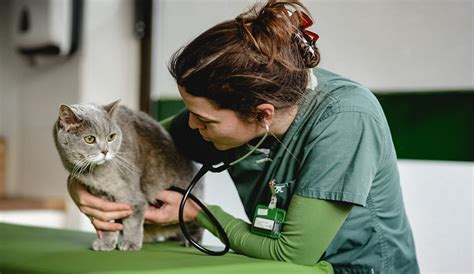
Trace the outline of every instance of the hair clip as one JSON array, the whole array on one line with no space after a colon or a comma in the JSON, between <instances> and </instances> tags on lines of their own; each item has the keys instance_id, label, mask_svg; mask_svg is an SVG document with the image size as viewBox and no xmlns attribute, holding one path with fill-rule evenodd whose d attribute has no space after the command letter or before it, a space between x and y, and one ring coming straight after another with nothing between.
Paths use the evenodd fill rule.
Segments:
<instances>
[{"instance_id":1,"label":"hair clip","mask_svg":"<svg viewBox=\"0 0 474 274\"><path fill-rule=\"evenodd\" d=\"M294 13L290 13L290 17L294 15L297 12L300 14L300 21L299 28L293 34L293 39L298 46L301 55L306 65L306 67L311 68L315 67L319 62L319 57L317 53L316 42L319 38L319 35L306 29L314 24L309 16L303 12L297 11Z\"/></svg>"},{"instance_id":2,"label":"hair clip","mask_svg":"<svg viewBox=\"0 0 474 274\"><path fill-rule=\"evenodd\" d=\"M300 11L296 11L299 15L300 13L300 26L299 26L301 31L304 35L307 40L309 40L310 44L314 44L319 39L319 35L315 33L308 30L306 29L313 25L313 22L311 18L305 13ZM294 14L290 15L293 16L293 15Z\"/></svg>"}]
</instances>

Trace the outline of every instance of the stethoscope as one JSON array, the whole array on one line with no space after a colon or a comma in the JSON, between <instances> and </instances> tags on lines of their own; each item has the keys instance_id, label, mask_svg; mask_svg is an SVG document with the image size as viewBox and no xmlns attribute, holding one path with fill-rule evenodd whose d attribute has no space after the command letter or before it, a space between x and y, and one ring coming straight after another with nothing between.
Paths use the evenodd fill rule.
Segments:
<instances>
[{"instance_id":1,"label":"stethoscope","mask_svg":"<svg viewBox=\"0 0 474 274\"><path fill-rule=\"evenodd\" d=\"M179 224L183 234L190 243L197 249L206 254L214 256L220 256L226 254L230 248L230 242L228 237L223 228L218 221L204 204L191 193L193 189L201 178L209 171L215 173L219 173L226 170L236 164L240 162L252 154L256 150L258 149L267 137L269 133L269 127L267 123L264 123L266 132L255 146L248 152L240 158L229 163L222 163L215 165L203 165L191 181L186 191L173 187L171 190L177 191L183 194L180 204L179 211ZM190 198L199 205L206 215L214 225L216 228L220 237L224 244L224 249L220 251L216 251L208 249L199 244L191 237L186 228L183 215L186 202L188 198Z\"/></svg>"}]
</instances>

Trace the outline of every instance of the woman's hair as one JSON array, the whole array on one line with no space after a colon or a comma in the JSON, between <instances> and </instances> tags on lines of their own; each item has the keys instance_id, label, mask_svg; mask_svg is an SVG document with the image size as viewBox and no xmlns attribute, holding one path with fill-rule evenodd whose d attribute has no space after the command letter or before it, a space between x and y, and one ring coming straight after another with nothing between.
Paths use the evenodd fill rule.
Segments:
<instances>
[{"instance_id":1,"label":"woman's hair","mask_svg":"<svg viewBox=\"0 0 474 274\"><path fill-rule=\"evenodd\" d=\"M308 68L316 65L319 61L319 53L314 46L313 59L309 65L301 53L301 44L294 40L295 32L301 33L302 12L309 14L306 8L298 1L281 1L269 0L263 7L257 3L250 10L239 15L235 19L218 24L204 32L187 45L176 52L172 57L169 64L169 70L179 86L183 86L190 95L207 98L219 108L229 109L238 113L241 119L250 121L256 119L256 108L259 104L268 103L274 105L276 109L283 109L298 105L304 100L308 78Z\"/></svg>"}]
</instances>

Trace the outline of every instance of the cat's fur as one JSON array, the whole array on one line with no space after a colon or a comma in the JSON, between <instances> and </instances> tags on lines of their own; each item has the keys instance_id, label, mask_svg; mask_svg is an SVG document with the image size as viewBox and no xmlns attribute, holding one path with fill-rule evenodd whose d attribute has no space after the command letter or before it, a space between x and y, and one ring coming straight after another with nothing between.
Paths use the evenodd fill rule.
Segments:
<instances>
[{"instance_id":1,"label":"cat's fur","mask_svg":"<svg viewBox=\"0 0 474 274\"><path fill-rule=\"evenodd\" d=\"M177 151L172 140L167 132L156 122L145 114L119 105L117 101L105 106L99 106L90 104L60 105L59 117L54 127L54 140L64 166L70 173L68 182L77 181L85 185L90 192L96 195L112 201L127 203L133 208L133 214L122 220L123 226L123 240L118 243L118 232L105 232L103 239L97 239L93 242L92 249L104 251L112 250L117 247L121 250L139 250L142 246L144 231L144 212L149 203L156 204L154 195L159 191L175 186L185 189L191 180L195 170L193 164ZM151 237L165 238L176 236L184 241L178 225L160 226L145 225L145 233ZM89 135L95 137L96 142L90 144L86 143L84 137ZM200 240L202 236L202 229L196 229L194 237ZM201 196L203 188L198 185L194 195ZM110 134L116 134L113 139Z\"/></svg>"}]
</instances>

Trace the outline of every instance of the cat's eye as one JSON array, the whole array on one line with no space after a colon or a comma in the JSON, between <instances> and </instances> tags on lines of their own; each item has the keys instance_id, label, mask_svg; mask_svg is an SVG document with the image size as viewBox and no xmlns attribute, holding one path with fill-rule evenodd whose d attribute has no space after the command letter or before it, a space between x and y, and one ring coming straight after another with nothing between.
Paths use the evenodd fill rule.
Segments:
<instances>
[{"instance_id":1,"label":"cat's eye","mask_svg":"<svg viewBox=\"0 0 474 274\"><path fill-rule=\"evenodd\" d=\"M114 133L110 134L107 138L107 141L110 142L114 141L116 137L116 133Z\"/></svg>"},{"instance_id":2,"label":"cat's eye","mask_svg":"<svg viewBox=\"0 0 474 274\"><path fill-rule=\"evenodd\" d=\"M91 135L86 136L84 137L84 141L88 144L93 144L95 141L95 137Z\"/></svg>"}]
</instances>

